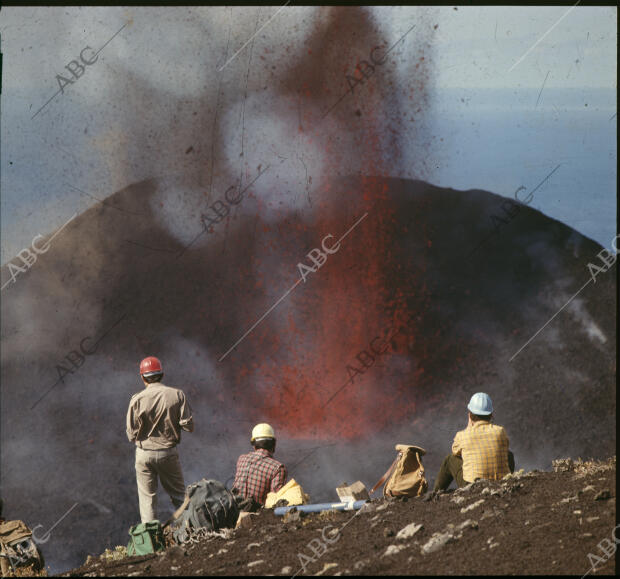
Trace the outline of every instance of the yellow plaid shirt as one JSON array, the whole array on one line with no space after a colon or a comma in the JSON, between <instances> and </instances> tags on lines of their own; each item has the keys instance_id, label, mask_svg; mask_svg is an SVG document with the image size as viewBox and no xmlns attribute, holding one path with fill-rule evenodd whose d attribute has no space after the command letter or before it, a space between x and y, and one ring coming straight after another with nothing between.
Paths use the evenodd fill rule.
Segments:
<instances>
[{"instance_id":1,"label":"yellow plaid shirt","mask_svg":"<svg viewBox=\"0 0 620 579\"><path fill-rule=\"evenodd\" d=\"M472 482L479 478L494 480L498 480L510 472L508 462L509 439L504 428L486 421L477 421L464 430L457 432L452 447L452 454L462 456L463 462L463 477L465 481Z\"/></svg>"}]
</instances>

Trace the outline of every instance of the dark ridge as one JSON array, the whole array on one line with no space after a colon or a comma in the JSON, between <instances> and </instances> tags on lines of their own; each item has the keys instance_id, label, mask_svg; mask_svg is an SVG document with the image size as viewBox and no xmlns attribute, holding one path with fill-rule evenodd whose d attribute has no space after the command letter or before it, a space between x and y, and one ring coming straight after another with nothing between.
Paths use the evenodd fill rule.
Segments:
<instances>
[{"instance_id":1,"label":"dark ridge","mask_svg":"<svg viewBox=\"0 0 620 579\"><path fill-rule=\"evenodd\" d=\"M545 467L557 456L609 457L615 447L615 270L600 275L512 361L508 361L589 278L587 263L596 261L600 245L525 205L506 205L507 199L488 192L442 189L420 181L374 177L331 179L328 192L312 192L318 206L311 222L294 212L275 217L259 210L251 190L238 207L186 251L180 252L202 229L196 196L183 192L174 206L160 207L157 180L142 181L110 197L113 206L143 213L139 218L99 204L74 220L30 269L4 290L2 302L2 490L6 515L49 527L75 502L80 503L44 547L47 562L67 568L108 546L127 543L126 531L138 518L132 448L124 436L124 418L129 397L140 388L137 371L140 358L153 353L163 360L167 383L186 390L198 427L180 446L187 484L204 476L228 480L253 422L270 421L279 432L278 456L290 465L309 454L291 473L315 500L330 499L337 484L359 478L371 486L389 464L394 442L418 443L428 450L426 463L431 480L456 431L466 425L465 406L473 391L486 391L494 398L496 421L507 428L518 467ZM329 247L367 211L367 217L341 242L341 246L221 362L222 355L299 277L297 264L330 233ZM357 356L377 336L392 336L386 352L366 368ZM97 349L74 368L64 358L86 338L85 350ZM326 407L322 406L347 379L347 364L360 370ZM59 379L58 364L74 370ZM497 225L506 208L515 216ZM161 499L162 519L170 504ZM472 252L496 228L495 234Z\"/></svg>"}]
</instances>

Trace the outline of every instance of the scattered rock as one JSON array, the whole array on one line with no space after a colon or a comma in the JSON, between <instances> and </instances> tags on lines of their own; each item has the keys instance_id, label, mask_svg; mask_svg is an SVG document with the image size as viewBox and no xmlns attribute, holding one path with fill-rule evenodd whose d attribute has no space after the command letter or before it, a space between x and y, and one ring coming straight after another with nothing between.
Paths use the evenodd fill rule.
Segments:
<instances>
[{"instance_id":1,"label":"scattered rock","mask_svg":"<svg viewBox=\"0 0 620 579\"><path fill-rule=\"evenodd\" d=\"M465 507L463 507L460 512L463 514L476 508L481 505L485 502L485 499L481 499Z\"/></svg>"},{"instance_id":2,"label":"scattered rock","mask_svg":"<svg viewBox=\"0 0 620 579\"><path fill-rule=\"evenodd\" d=\"M609 490L608 489L604 489L600 491L593 497L595 501L602 500L606 500L610 498L611 498L611 494Z\"/></svg>"},{"instance_id":3,"label":"scattered rock","mask_svg":"<svg viewBox=\"0 0 620 579\"><path fill-rule=\"evenodd\" d=\"M502 486L506 492L510 492L511 493L516 491L521 488L523 488L524 484L522 482L518 482L514 481L514 482L510 483L512 482L503 483Z\"/></svg>"},{"instance_id":4,"label":"scattered rock","mask_svg":"<svg viewBox=\"0 0 620 579\"><path fill-rule=\"evenodd\" d=\"M595 545L607 528L613 528L615 515L615 472L601 472L605 482L597 482L597 475L578 478L576 472L555 473L549 472L538 475L543 488L523 480L527 495L510 492L521 483L517 480L476 482L469 494L445 492L444 504L423 505L414 499L405 504L377 499L370 504L365 525L348 526L335 550L326 550L306 573L320 576L366 574L375 569L405 573L420 567L420 558L423 557L422 568L450 568L449 561L464 549L479 555L481 564L494 558L491 551L498 548L495 558L510 557L514 551L526 553L534 547L545 550L544 561L552 565L554 573L570 572L574 546L581 545L595 553ZM328 537L347 520L345 513L337 513L329 528L318 514L302 515L299 523L283 524L281 519L268 511L260 514L254 527L234 534L236 541L209 536L184 548L189 554L172 561L167 552L152 558L152 569L148 573L147 562L126 559L116 568L103 558L89 557L89 566L76 573L80 576L113 574L117 571L128 573L140 570L139 576L157 574L166 568L172 576L182 573L197 577L205 573L230 574L238 570L242 575L271 574L290 577L300 569L294 556L310 540L318 538L322 543L321 527ZM287 558L277 559L267 552L272 547L283 548L282 539L289 545ZM524 556L519 563L526 571L533 568ZM603 491L596 505L590 503L601 489L609 493L609 499ZM476 515L476 521L459 515L463 507L464 514ZM494 497L493 493L503 493L504 503ZM496 518L489 527L482 519ZM591 529L584 533L582 521ZM294 527L305 532L300 537ZM483 529L474 535L472 531L477 528ZM519 531L518 524L528 526ZM522 514L514 519L517 509ZM269 559L254 560L264 555ZM278 571L278 563L286 564ZM489 536L494 530L498 536ZM170 546L169 551L179 553ZM566 517L569 512L576 517Z\"/></svg>"},{"instance_id":5,"label":"scattered rock","mask_svg":"<svg viewBox=\"0 0 620 579\"><path fill-rule=\"evenodd\" d=\"M393 555L407 548L407 545L389 545L383 555L382 554L383 557Z\"/></svg>"},{"instance_id":6,"label":"scattered rock","mask_svg":"<svg viewBox=\"0 0 620 579\"><path fill-rule=\"evenodd\" d=\"M254 547L260 547L261 545L261 543L251 543L247 545L246 550L249 550Z\"/></svg>"},{"instance_id":7,"label":"scattered rock","mask_svg":"<svg viewBox=\"0 0 620 579\"><path fill-rule=\"evenodd\" d=\"M539 504L531 504L527 506L526 509L527 512L531 512L537 510L546 508L545 505Z\"/></svg>"},{"instance_id":8,"label":"scattered rock","mask_svg":"<svg viewBox=\"0 0 620 579\"><path fill-rule=\"evenodd\" d=\"M605 461L583 461L579 458L575 463L575 471L578 477L581 477L598 473L608 470L616 470L616 458L615 456ZM602 481L606 479L598 479Z\"/></svg>"},{"instance_id":9,"label":"scattered rock","mask_svg":"<svg viewBox=\"0 0 620 579\"><path fill-rule=\"evenodd\" d=\"M378 508L378 503L374 502L367 501L359 510L360 514L368 514L373 512L377 510Z\"/></svg>"},{"instance_id":10,"label":"scattered rock","mask_svg":"<svg viewBox=\"0 0 620 579\"><path fill-rule=\"evenodd\" d=\"M488 541L487 539L487 544L489 545L489 549L495 548L495 547L499 546L499 543L497 542L493 542L494 537L489 537Z\"/></svg>"},{"instance_id":11,"label":"scattered rock","mask_svg":"<svg viewBox=\"0 0 620 579\"><path fill-rule=\"evenodd\" d=\"M368 559L364 559L354 563L354 568L355 570L359 570L368 564L371 561Z\"/></svg>"},{"instance_id":12,"label":"scattered rock","mask_svg":"<svg viewBox=\"0 0 620 579\"><path fill-rule=\"evenodd\" d=\"M242 512L239 515L237 522L234 529L241 528L248 528L252 526L255 519L258 515L258 513Z\"/></svg>"},{"instance_id":13,"label":"scattered rock","mask_svg":"<svg viewBox=\"0 0 620 579\"><path fill-rule=\"evenodd\" d=\"M299 521L301 517L301 512L296 509L291 509L284 514L283 519L283 523L291 523Z\"/></svg>"},{"instance_id":14,"label":"scattered rock","mask_svg":"<svg viewBox=\"0 0 620 579\"><path fill-rule=\"evenodd\" d=\"M577 495L572 495L574 496L569 496L565 498L560 500L559 502L555 503L555 505L559 505L565 503L571 502L579 499Z\"/></svg>"},{"instance_id":15,"label":"scattered rock","mask_svg":"<svg viewBox=\"0 0 620 579\"><path fill-rule=\"evenodd\" d=\"M470 491L474 483L470 483L465 486L457 489L454 492L455 495Z\"/></svg>"},{"instance_id":16,"label":"scattered rock","mask_svg":"<svg viewBox=\"0 0 620 579\"><path fill-rule=\"evenodd\" d=\"M314 576L318 576L322 575L327 571L330 569L337 567L339 565L336 563L325 563L323 569L318 572L314 574Z\"/></svg>"},{"instance_id":17,"label":"scattered rock","mask_svg":"<svg viewBox=\"0 0 620 579\"><path fill-rule=\"evenodd\" d=\"M485 510L479 520L483 520L489 518L501 516L502 512L499 508L494 507L491 509Z\"/></svg>"},{"instance_id":18,"label":"scattered rock","mask_svg":"<svg viewBox=\"0 0 620 579\"><path fill-rule=\"evenodd\" d=\"M553 521L549 521L544 523L534 526L536 527L532 527L531 531L533 531L536 529L543 528L549 526L553 524Z\"/></svg>"},{"instance_id":19,"label":"scattered rock","mask_svg":"<svg viewBox=\"0 0 620 579\"><path fill-rule=\"evenodd\" d=\"M467 520L463 522L456 526L456 530L458 531L462 531L468 528L474 529L478 529L478 522L471 519L467 519Z\"/></svg>"},{"instance_id":20,"label":"scattered rock","mask_svg":"<svg viewBox=\"0 0 620 579\"><path fill-rule=\"evenodd\" d=\"M468 528L477 529L478 525L477 521L471 519L467 519L467 520L457 525L450 523L447 526L446 532L453 534L455 539L460 539L463 535L463 531Z\"/></svg>"},{"instance_id":21,"label":"scattered rock","mask_svg":"<svg viewBox=\"0 0 620 579\"><path fill-rule=\"evenodd\" d=\"M228 552L228 549L221 547L223 548L220 548L216 554L216 555L220 555Z\"/></svg>"},{"instance_id":22,"label":"scattered rock","mask_svg":"<svg viewBox=\"0 0 620 579\"><path fill-rule=\"evenodd\" d=\"M210 531L209 536L222 538L223 539L227 540L231 539L234 534L234 529L230 528L223 528L218 531Z\"/></svg>"},{"instance_id":23,"label":"scattered rock","mask_svg":"<svg viewBox=\"0 0 620 579\"><path fill-rule=\"evenodd\" d=\"M573 460L569 458L564 459L558 459L552 461L552 465L554 472L567 472L575 470L575 464Z\"/></svg>"},{"instance_id":24,"label":"scattered rock","mask_svg":"<svg viewBox=\"0 0 620 579\"><path fill-rule=\"evenodd\" d=\"M368 491L365 486L361 481L357 481L351 485L347 485L346 481L344 484L336 488L336 491L341 501L346 502L360 500L368 500L370 499Z\"/></svg>"},{"instance_id":25,"label":"scattered rock","mask_svg":"<svg viewBox=\"0 0 620 579\"><path fill-rule=\"evenodd\" d=\"M321 520L332 521L337 517L337 512L335 511L327 510L323 510L318 513L317 517Z\"/></svg>"},{"instance_id":26,"label":"scattered rock","mask_svg":"<svg viewBox=\"0 0 620 579\"><path fill-rule=\"evenodd\" d=\"M438 532L433 534L429 541L422 546L421 550L422 554L427 554L436 551L442 547L446 544L455 540L453 534L448 532Z\"/></svg>"},{"instance_id":27,"label":"scattered rock","mask_svg":"<svg viewBox=\"0 0 620 579\"><path fill-rule=\"evenodd\" d=\"M397 534L395 538L402 540L407 539L415 535L419 530L423 528L423 524L417 524L413 522L402 528Z\"/></svg>"}]
</instances>

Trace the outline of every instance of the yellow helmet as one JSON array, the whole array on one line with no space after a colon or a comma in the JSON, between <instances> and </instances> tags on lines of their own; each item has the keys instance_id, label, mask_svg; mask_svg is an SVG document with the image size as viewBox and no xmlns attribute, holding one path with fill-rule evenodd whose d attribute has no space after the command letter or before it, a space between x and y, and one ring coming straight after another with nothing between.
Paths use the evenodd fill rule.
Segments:
<instances>
[{"instance_id":1,"label":"yellow helmet","mask_svg":"<svg viewBox=\"0 0 620 579\"><path fill-rule=\"evenodd\" d=\"M255 426L252 431L251 438L251 443L258 439L268 438L275 439L275 433L273 429L269 424L265 423L260 423Z\"/></svg>"}]
</instances>

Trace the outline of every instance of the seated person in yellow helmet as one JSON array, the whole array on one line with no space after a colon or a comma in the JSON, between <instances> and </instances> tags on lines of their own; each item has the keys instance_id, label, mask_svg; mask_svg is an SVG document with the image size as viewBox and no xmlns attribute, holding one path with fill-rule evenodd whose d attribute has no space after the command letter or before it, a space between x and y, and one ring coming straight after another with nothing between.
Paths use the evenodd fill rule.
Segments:
<instances>
[{"instance_id":1,"label":"seated person in yellow helmet","mask_svg":"<svg viewBox=\"0 0 620 579\"><path fill-rule=\"evenodd\" d=\"M268 492L276 492L286 483L287 471L284 465L273 458L276 442L274 430L269 424L261 423L253 428L250 441L255 450L242 455L238 458L235 479L233 485L232 492L237 495L243 500L250 500L253 505L249 510L264 506Z\"/></svg>"}]
</instances>

